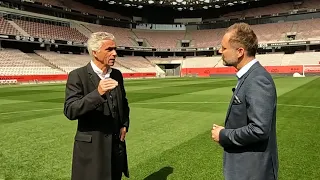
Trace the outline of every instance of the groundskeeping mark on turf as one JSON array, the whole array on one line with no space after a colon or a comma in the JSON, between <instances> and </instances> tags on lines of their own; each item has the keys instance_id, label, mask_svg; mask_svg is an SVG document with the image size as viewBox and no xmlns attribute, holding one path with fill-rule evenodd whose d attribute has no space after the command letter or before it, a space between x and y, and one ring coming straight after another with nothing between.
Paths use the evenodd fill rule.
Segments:
<instances>
[{"instance_id":1,"label":"groundskeeping mark on turf","mask_svg":"<svg viewBox=\"0 0 320 180\"><path fill-rule=\"evenodd\" d=\"M228 104L231 102L204 102L206 101L202 102L191 102L193 101L188 102L168 101L164 102L144 102L130 103L133 104L139 104L143 105L144 104ZM309 108L320 109L320 107L318 106L307 106L303 105L289 104L278 104L276 105L283 106L294 107L305 108Z\"/></svg>"},{"instance_id":2,"label":"groundskeeping mark on turf","mask_svg":"<svg viewBox=\"0 0 320 180\"><path fill-rule=\"evenodd\" d=\"M167 102L141 102L131 103L128 105L132 104L133 105L137 104L137 105L141 104L139 105L147 104L145 105L158 104L229 104L229 102L191 102L193 101L188 102L184 101L186 102L165 101ZM0 115L14 114L21 113L31 112L48 111L57 110L61 110L64 108L49 108L45 109L41 109L27 110L21 111L5 112L1 112ZM320 106L307 106L303 105L287 104L276 104L280 106L294 107L303 108L307 108L320 109Z\"/></svg>"},{"instance_id":3,"label":"groundskeeping mark on turf","mask_svg":"<svg viewBox=\"0 0 320 180\"><path fill-rule=\"evenodd\" d=\"M38 109L28 110L20 111L6 112L1 112L0 115L13 114L19 113L30 112L35 112L44 111L59 110L60 109L62 111L63 108L48 108L46 109Z\"/></svg>"}]
</instances>

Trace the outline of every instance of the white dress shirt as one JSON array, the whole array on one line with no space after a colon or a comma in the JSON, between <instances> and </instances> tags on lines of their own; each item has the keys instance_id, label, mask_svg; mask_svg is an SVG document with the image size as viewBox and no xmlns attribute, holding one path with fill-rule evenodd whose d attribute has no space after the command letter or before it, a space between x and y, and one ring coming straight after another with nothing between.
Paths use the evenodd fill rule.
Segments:
<instances>
[{"instance_id":1,"label":"white dress shirt","mask_svg":"<svg viewBox=\"0 0 320 180\"><path fill-rule=\"evenodd\" d=\"M104 75L102 70L96 66L94 62L92 61L90 62L94 72L101 78L99 79L105 79L109 78L112 71L112 68L109 68L106 74Z\"/></svg>"},{"instance_id":2,"label":"white dress shirt","mask_svg":"<svg viewBox=\"0 0 320 180\"><path fill-rule=\"evenodd\" d=\"M255 59L251 61L239 70L236 74L236 75L238 78L238 82L236 86L236 88L237 88L240 78L246 73L247 73L250 68L257 62L259 62Z\"/></svg>"}]
</instances>

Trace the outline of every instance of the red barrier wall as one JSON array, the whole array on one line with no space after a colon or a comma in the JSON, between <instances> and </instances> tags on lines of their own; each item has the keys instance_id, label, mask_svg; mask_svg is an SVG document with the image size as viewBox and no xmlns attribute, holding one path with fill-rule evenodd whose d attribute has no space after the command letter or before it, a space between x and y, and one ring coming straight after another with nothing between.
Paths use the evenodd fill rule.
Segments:
<instances>
[{"instance_id":1,"label":"red barrier wall","mask_svg":"<svg viewBox=\"0 0 320 180\"><path fill-rule=\"evenodd\" d=\"M156 73L152 72L152 73L145 72L147 73L123 73L123 77L126 78L135 78L150 77L156 77Z\"/></svg>"},{"instance_id":2,"label":"red barrier wall","mask_svg":"<svg viewBox=\"0 0 320 180\"><path fill-rule=\"evenodd\" d=\"M63 75L29 75L11 76L0 76L0 80L10 80L15 79L19 82L25 82L37 80L40 81L59 81L68 79L66 74L61 74Z\"/></svg>"},{"instance_id":3,"label":"red barrier wall","mask_svg":"<svg viewBox=\"0 0 320 180\"><path fill-rule=\"evenodd\" d=\"M216 68L183 68L181 72L183 76L184 75L193 74L198 74L198 76L207 77L205 76L210 76L210 74L223 75L234 74L238 71L233 67L220 67ZM296 66L265 66L265 68L268 72L278 74L292 74L296 72L302 74L303 70L303 66L302 65L298 65ZM305 73L320 73L320 66L318 65L314 66L305 66Z\"/></svg>"},{"instance_id":4,"label":"red barrier wall","mask_svg":"<svg viewBox=\"0 0 320 180\"><path fill-rule=\"evenodd\" d=\"M211 75L209 74L224 75L231 75L236 73L237 71L235 68L231 67L220 67L216 68L184 68L180 71L182 76L186 75L197 74L201 77L207 77ZM67 79L67 75L65 74L61 74L63 75L35 75L13 76L0 76L0 80L10 80L15 79L19 82L25 82L37 80L40 81L62 81ZM298 65L296 66L265 66L266 70L271 73L280 74L292 74L296 72L302 74L303 70L303 66L302 65ZM126 78L133 78L152 77L156 77L156 73L152 72L152 73L145 72L147 73L123 73L123 77ZM320 65L309 65L311 66L306 66L304 67L305 71L305 73L319 73L320 75Z\"/></svg>"},{"instance_id":5,"label":"red barrier wall","mask_svg":"<svg viewBox=\"0 0 320 180\"><path fill-rule=\"evenodd\" d=\"M305 65L304 68L305 73L320 73L320 65Z\"/></svg>"},{"instance_id":6,"label":"red barrier wall","mask_svg":"<svg viewBox=\"0 0 320 180\"><path fill-rule=\"evenodd\" d=\"M231 67L220 67L218 68L183 68L181 71L182 75L191 74L198 74L198 76L209 76L211 74L235 74L237 72L235 68Z\"/></svg>"},{"instance_id":7,"label":"red barrier wall","mask_svg":"<svg viewBox=\"0 0 320 180\"><path fill-rule=\"evenodd\" d=\"M61 75L29 75L11 76L0 76L0 80L11 80L15 79L19 82L25 82L37 80L38 81L60 81L67 80L68 75L67 74L63 74ZM156 75L156 73L123 73L123 77L126 78L133 78L150 77L155 77Z\"/></svg>"},{"instance_id":8,"label":"red barrier wall","mask_svg":"<svg viewBox=\"0 0 320 180\"><path fill-rule=\"evenodd\" d=\"M296 66L265 66L266 70L270 73L283 74L292 74L297 72L301 74L303 73L303 67L302 65L298 65Z\"/></svg>"}]
</instances>

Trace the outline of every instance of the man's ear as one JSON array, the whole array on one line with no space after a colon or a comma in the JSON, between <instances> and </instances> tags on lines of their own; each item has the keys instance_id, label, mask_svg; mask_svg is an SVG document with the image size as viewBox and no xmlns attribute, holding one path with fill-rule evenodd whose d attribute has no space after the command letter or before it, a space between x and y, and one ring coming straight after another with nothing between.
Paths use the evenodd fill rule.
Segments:
<instances>
[{"instance_id":1,"label":"man's ear","mask_svg":"<svg viewBox=\"0 0 320 180\"><path fill-rule=\"evenodd\" d=\"M97 57L97 51L92 51L92 55L95 57Z\"/></svg>"},{"instance_id":2,"label":"man's ear","mask_svg":"<svg viewBox=\"0 0 320 180\"><path fill-rule=\"evenodd\" d=\"M238 50L238 58L242 57L242 55L243 57L245 52L244 48L240 48L242 47L238 48L237 52Z\"/></svg>"}]
</instances>

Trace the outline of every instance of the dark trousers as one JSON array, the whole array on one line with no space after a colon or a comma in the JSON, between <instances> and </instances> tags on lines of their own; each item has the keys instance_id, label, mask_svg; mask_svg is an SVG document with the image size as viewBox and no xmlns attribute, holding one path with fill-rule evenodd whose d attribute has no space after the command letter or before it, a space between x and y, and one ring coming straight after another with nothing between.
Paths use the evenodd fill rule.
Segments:
<instances>
[{"instance_id":1,"label":"dark trousers","mask_svg":"<svg viewBox=\"0 0 320 180\"><path fill-rule=\"evenodd\" d=\"M112 146L112 180L121 180L124 167L124 153L125 151L124 142L120 141L120 138L118 134L114 134L116 135L113 135Z\"/></svg>"}]
</instances>

